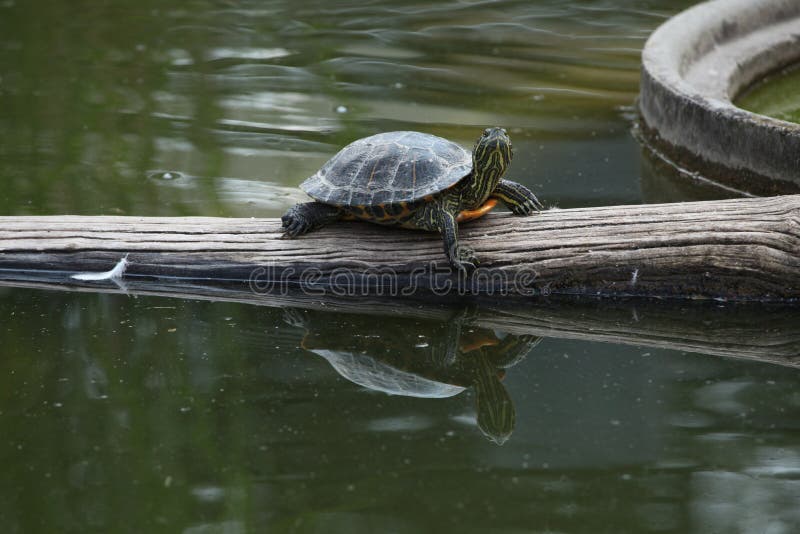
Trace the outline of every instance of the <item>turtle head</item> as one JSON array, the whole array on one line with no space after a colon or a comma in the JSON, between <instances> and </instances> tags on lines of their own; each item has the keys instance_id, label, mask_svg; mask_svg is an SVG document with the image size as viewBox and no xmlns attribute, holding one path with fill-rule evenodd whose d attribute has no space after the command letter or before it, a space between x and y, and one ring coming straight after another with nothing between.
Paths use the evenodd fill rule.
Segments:
<instances>
[{"instance_id":1,"label":"turtle head","mask_svg":"<svg viewBox=\"0 0 800 534\"><path fill-rule=\"evenodd\" d=\"M478 203L484 202L495 188L509 166L512 158L512 146L511 141L505 129L495 127L485 129L476 142L473 151L473 171L474 175L472 189L474 196Z\"/></svg>"}]
</instances>

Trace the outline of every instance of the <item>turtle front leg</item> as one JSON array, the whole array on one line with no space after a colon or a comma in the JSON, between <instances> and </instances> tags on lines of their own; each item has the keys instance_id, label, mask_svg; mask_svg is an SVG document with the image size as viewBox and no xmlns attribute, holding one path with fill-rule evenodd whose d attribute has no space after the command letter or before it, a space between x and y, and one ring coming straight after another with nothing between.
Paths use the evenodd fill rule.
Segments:
<instances>
[{"instance_id":1,"label":"turtle front leg","mask_svg":"<svg viewBox=\"0 0 800 534\"><path fill-rule=\"evenodd\" d=\"M545 209L535 195L526 187L518 183L512 181L501 179L490 197L499 198L515 215L525 216L530 215L535 211L539 211Z\"/></svg>"},{"instance_id":2,"label":"turtle front leg","mask_svg":"<svg viewBox=\"0 0 800 534\"><path fill-rule=\"evenodd\" d=\"M341 218L343 214L342 210L338 207L318 202L311 202L298 204L288 210L281 218L284 231L286 236L292 238L319 228Z\"/></svg>"},{"instance_id":3,"label":"turtle front leg","mask_svg":"<svg viewBox=\"0 0 800 534\"><path fill-rule=\"evenodd\" d=\"M478 261L472 249L458 244L458 224L453 214L443 209L440 209L439 216L439 227L444 243L444 249L450 264L453 268L465 274L472 271L476 268Z\"/></svg>"},{"instance_id":4,"label":"turtle front leg","mask_svg":"<svg viewBox=\"0 0 800 534\"><path fill-rule=\"evenodd\" d=\"M485 435L494 442L500 445L507 441L513 432L515 425L515 409L512 399L500 380L497 369L481 351L476 356L473 385L475 393L475 402L478 426Z\"/></svg>"}]
</instances>

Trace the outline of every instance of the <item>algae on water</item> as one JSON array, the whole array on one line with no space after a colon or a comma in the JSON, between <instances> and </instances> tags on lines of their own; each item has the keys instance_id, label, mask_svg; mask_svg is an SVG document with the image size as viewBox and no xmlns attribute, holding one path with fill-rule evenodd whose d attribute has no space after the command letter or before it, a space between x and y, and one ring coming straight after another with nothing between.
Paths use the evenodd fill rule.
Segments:
<instances>
[{"instance_id":1,"label":"algae on water","mask_svg":"<svg viewBox=\"0 0 800 534\"><path fill-rule=\"evenodd\" d=\"M737 100L736 104L741 108L764 115L787 121L800 123L800 64L783 71L777 76L768 77L762 82L752 88Z\"/></svg>"}]
</instances>

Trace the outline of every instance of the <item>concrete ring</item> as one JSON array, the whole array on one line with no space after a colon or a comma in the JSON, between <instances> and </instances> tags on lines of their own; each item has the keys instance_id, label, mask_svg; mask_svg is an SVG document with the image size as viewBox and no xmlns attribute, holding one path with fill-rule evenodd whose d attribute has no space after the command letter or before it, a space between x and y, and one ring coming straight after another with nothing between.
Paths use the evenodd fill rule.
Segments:
<instances>
[{"instance_id":1,"label":"concrete ring","mask_svg":"<svg viewBox=\"0 0 800 534\"><path fill-rule=\"evenodd\" d=\"M642 138L651 149L666 156L680 166L739 191L760 195L769 195L800 192L800 125L749 112L734 106L733 100L754 83L768 74L800 61L800 0L713 0L693 7L668 20L651 35L643 50L641 85L639 100Z\"/></svg>"}]
</instances>

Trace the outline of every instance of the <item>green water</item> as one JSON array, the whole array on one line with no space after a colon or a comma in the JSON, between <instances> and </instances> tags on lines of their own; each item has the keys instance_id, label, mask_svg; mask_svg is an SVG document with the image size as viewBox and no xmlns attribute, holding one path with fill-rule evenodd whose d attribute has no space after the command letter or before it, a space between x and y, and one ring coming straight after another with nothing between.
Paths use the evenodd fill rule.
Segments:
<instances>
[{"instance_id":1,"label":"green water","mask_svg":"<svg viewBox=\"0 0 800 534\"><path fill-rule=\"evenodd\" d=\"M0 521L3 533L60 532L437 532L446 528L466 532L794 532L800 530L800 375L795 367L800 348L796 311L710 303L541 303L518 310L492 309L500 303L346 303L230 297L202 300L118 293L79 293L0 284ZM347 141L380 131L411 128L444 136L469 146L486 125L508 128L517 151L509 176L527 185L549 206L562 207L720 198L729 194L681 179L644 158L630 131L638 85L640 49L651 30L690 1L618 0L411 3L383 0L356 3L221 1L59 2L7 0L0 10L0 215L77 214L278 216L301 197L296 186Z\"/></svg>"},{"instance_id":2,"label":"green water","mask_svg":"<svg viewBox=\"0 0 800 534\"><path fill-rule=\"evenodd\" d=\"M751 89L744 95L737 100L737 105L745 109L764 115L791 122L800 123L800 68L794 68L769 78Z\"/></svg>"}]
</instances>

